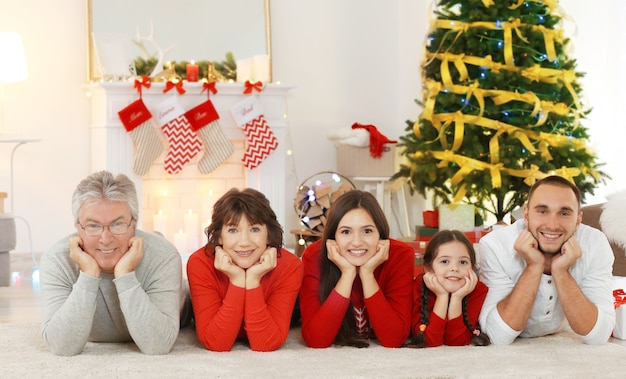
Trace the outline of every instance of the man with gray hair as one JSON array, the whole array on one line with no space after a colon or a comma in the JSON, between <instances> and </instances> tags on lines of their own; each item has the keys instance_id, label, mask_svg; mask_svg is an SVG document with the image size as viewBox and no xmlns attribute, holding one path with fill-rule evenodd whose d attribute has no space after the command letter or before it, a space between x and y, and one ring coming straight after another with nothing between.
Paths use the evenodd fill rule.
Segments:
<instances>
[{"instance_id":1,"label":"man with gray hair","mask_svg":"<svg viewBox=\"0 0 626 379\"><path fill-rule=\"evenodd\" d=\"M40 279L43 304L42 337L54 354L68 356L81 353L87 342L134 342L144 354L165 354L170 351L179 333L181 313L184 303L181 257L174 245L158 234L135 229L138 218L138 200L134 183L123 173L115 177L109 172L101 171L88 176L78 184L72 198L72 208L77 232L57 242L42 256L40 264Z\"/></svg>"}]
</instances>

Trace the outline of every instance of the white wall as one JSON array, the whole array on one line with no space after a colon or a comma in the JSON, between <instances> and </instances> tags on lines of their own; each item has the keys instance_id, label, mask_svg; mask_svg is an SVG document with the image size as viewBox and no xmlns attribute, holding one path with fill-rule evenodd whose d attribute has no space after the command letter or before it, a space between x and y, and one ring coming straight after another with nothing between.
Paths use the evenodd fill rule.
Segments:
<instances>
[{"instance_id":1,"label":"white wall","mask_svg":"<svg viewBox=\"0 0 626 379\"><path fill-rule=\"evenodd\" d=\"M325 135L328 131L358 122L376 125L382 133L392 138L404 135L405 119L415 119L421 110L413 102L420 94L419 66L422 55L422 44L428 25L428 0L272 0L272 19L274 79L297 87L289 95L288 104L292 147L295 153L290 165L293 194L301 180L314 173L335 168L335 150ZM41 251L73 229L70 205L70 198L76 184L89 173L89 107L82 90L86 77L86 40L85 1L0 0L0 30L20 32L24 40L30 75L28 82L5 85L7 127L18 127L25 135L42 139L40 143L21 146L15 154L15 195L15 212L29 221L32 230L34 250ZM625 80L618 69L625 65L624 51L613 47L622 41L626 32L619 19L625 7L619 0L602 0L590 13L587 3L574 0L562 0L561 5L578 24L578 35L573 37L575 49L572 53L579 62L579 70L588 73L581 83L594 110L585 124L591 129L592 139L613 180L599 189L589 203L601 201L604 195L626 187L626 180L619 166L620 143L614 136L621 126L621 84ZM8 191L10 145L0 143L0 191ZM29 247L25 225L18 219L18 251L28 251ZM414 197L411 207L413 219L420 222L424 201ZM296 215L285 230L297 228ZM292 209L292 198L287 198L287 209Z\"/></svg>"},{"instance_id":2,"label":"white wall","mask_svg":"<svg viewBox=\"0 0 626 379\"><path fill-rule=\"evenodd\" d=\"M405 120L416 116L415 98L419 95L419 75L418 66L421 53L421 43L426 27L426 3L415 1L388 1L366 0L337 1L333 0L307 1L272 0L272 17L274 80L296 85L289 98L289 113L295 169L289 184L294 194L297 187L305 178L320 171L336 169L334 145L327 139L327 132L334 129L350 127L354 122L376 125L380 132L393 139L404 134ZM294 212L289 229L297 227L297 219ZM421 211L415 213L421 218Z\"/></svg>"},{"instance_id":3,"label":"white wall","mask_svg":"<svg viewBox=\"0 0 626 379\"><path fill-rule=\"evenodd\" d=\"M626 3L619 0L604 0L597 2L593 12L589 11L588 3L571 0L561 1L561 5L577 26L572 37L572 55L578 61L578 70L587 73L581 82L586 95L585 100L593 109L589 117L583 122L590 130L592 145L595 149L601 161L606 162L604 169L612 178L607 184L598 188L594 196L590 197L587 202L591 204L604 201L607 195L626 189L626 175L622 166L624 151L621 135L626 124L623 114L624 106L623 88L626 83L626 74L624 70L626 63L626 50L623 45L626 37L626 25L623 20L623 15L626 10Z\"/></svg>"},{"instance_id":4,"label":"white wall","mask_svg":"<svg viewBox=\"0 0 626 379\"><path fill-rule=\"evenodd\" d=\"M73 229L70 201L73 190L78 182L89 173L89 112L88 103L82 91L82 86L86 81L86 36L85 1L71 0L62 0L51 2L35 0L0 0L0 30L19 32L23 37L30 78L25 82L5 85L5 117L6 129L16 129L27 137L39 138L42 142L20 146L15 154L15 193L8 196L14 196L15 214L28 220L32 231L34 249L40 252ZM0 191L9 192L9 160L12 146L0 143ZM30 251L26 226L19 218L16 222L18 237L17 251ZM10 208L10 201L5 201L5 208Z\"/></svg>"}]
</instances>

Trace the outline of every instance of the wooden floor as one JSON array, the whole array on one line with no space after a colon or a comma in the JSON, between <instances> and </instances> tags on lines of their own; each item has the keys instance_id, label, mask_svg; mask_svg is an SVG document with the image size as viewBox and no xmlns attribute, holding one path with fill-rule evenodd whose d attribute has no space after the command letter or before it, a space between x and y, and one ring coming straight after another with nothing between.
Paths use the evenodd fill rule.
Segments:
<instances>
[{"instance_id":1,"label":"wooden floor","mask_svg":"<svg viewBox=\"0 0 626 379\"><path fill-rule=\"evenodd\" d=\"M41 307L37 265L41 253L23 253L11 252L11 270L12 276L10 286L0 287L0 323L5 324L19 322L40 322L41 318Z\"/></svg>"}]
</instances>

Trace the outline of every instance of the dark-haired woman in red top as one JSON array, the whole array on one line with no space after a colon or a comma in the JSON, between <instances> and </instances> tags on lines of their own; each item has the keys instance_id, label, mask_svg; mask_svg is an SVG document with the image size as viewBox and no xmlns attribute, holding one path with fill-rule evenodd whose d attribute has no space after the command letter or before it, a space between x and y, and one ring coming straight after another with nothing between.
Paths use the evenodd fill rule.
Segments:
<instances>
[{"instance_id":1,"label":"dark-haired woman in red top","mask_svg":"<svg viewBox=\"0 0 626 379\"><path fill-rule=\"evenodd\" d=\"M375 338L384 347L401 347L410 333L414 251L407 243L389 239L389 226L382 210L376 199L371 193L358 190L353 190L342 195L330 208L322 239L308 246L302 257L304 277L300 294L300 305L302 320L302 336L307 346L319 348L329 347L333 344L361 347L369 346L368 340Z\"/></svg>"}]
</instances>

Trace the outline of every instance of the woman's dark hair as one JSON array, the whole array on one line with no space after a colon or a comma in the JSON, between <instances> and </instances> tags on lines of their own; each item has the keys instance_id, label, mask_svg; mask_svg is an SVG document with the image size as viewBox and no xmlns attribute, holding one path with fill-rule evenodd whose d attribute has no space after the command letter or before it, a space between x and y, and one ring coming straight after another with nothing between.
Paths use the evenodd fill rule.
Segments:
<instances>
[{"instance_id":1,"label":"woman's dark hair","mask_svg":"<svg viewBox=\"0 0 626 379\"><path fill-rule=\"evenodd\" d=\"M423 259L423 264L424 268L432 269L432 265L438 254L440 246L453 241L461 242L465 247L469 255L472 267L475 272L478 270L475 251L472 244L462 231L454 230L439 230L432 238L429 242L426 248ZM411 347L426 347L426 343L424 331L429 322L429 297L431 292L424 282L422 277L422 288L420 296L420 329L407 345ZM467 315L467 295L462 301L462 315L465 324L472 334L471 345L486 346L490 344L490 339L486 334L481 332L478 325L474 326L470 322Z\"/></svg>"},{"instance_id":2,"label":"woman's dark hair","mask_svg":"<svg viewBox=\"0 0 626 379\"><path fill-rule=\"evenodd\" d=\"M326 239L334 240L341 219L349 212L356 209L363 209L371 216L378 231L381 239L388 239L390 228L384 213L375 197L369 192L358 190L352 190L341 195L329 209L327 216L327 221L322 235L320 259L320 281L319 296L322 303L326 300L332 290L336 285L341 275L341 271L328 257L328 253L326 247ZM358 338L352 303L350 303L335 340L335 344L362 347L368 347L369 343Z\"/></svg>"},{"instance_id":3,"label":"woman's dark hair","mask_svg":"<svg viewBox=\"0 0 626 379\"><path fill-rule=\"evenodd\" d=\"M205 230L205 234L209 240L205 248L205 252L213 254L215 245L219 245L219 238L224 226L234 225L238 224L242 216L245 216L251 224L259 224L267 226L268 238L268 246L277 248L280 257L280 249L283 245L283 230L272 208L268 199L260 192L254 189L248 188L241 190L234 188L224 194L214 205L212 214L211 223Z\"/></svg>"}]
</instances>

